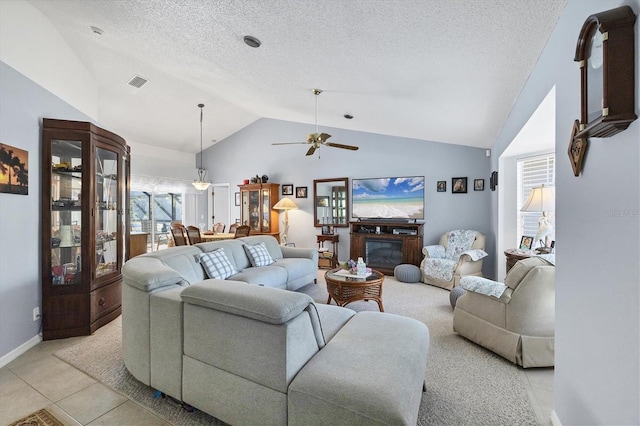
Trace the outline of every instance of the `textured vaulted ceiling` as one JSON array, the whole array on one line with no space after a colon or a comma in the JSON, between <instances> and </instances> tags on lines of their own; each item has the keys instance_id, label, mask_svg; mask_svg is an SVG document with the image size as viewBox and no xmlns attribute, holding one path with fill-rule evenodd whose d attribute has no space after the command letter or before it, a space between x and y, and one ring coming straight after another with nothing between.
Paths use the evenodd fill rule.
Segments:
<instances>
[{"instance_id":1,"label":"textured vaulted ceiling","mask_svg":"<svg viewBox=\"0 0 640 426\"><path fill-rule=\"evenodd\" d=\"M205 149L212 139L221 140L262 117L308 123L312 132L315 120L315 100L311 90L316 87L325 91L318 99L320 131L325 126L486 148L492 145L548 39L567 1L563 0L127 0L30 0L56 27L94 77L98 87L98 122L129 140L194 153L200 150L199 103L204 103L204 129ZM260 38L262 46L256 50L242 43L244 34ZM126 83L136 74L150 80L139 90ZM90 25L105 30L101 37L91 31ZM342 117L347 113L356 117L351 121Z\"/></svg>"}]
</instances>

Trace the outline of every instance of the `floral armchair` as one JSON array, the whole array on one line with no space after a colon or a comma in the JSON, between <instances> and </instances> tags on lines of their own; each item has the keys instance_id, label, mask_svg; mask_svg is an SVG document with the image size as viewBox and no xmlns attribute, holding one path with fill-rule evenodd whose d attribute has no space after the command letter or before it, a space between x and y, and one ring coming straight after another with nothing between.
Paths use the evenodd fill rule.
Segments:
<instances>
[{"instance_id":1,"label":"floral armchair","mask_svg":"<svg viewBox=\"0 0 640 426\"><path fill-rule=\"evenodd\" d=\"M420 267L423 282L450 290L459 284L460 278L465 275L482 276L482 263L487 254L484 250L485 246L485 235L473 230L452 230L442 235L438 245L425 246L422 251L425 256Z\"/></svg>"}]
</instances>

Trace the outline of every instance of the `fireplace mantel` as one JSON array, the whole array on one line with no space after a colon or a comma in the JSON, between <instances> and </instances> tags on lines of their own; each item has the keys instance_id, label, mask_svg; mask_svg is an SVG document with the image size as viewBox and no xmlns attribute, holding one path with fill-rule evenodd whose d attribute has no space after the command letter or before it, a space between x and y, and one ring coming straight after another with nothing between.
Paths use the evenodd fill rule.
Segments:
<instances>
[{"instance_id":1,"label":"fireplace mantel","mask_svg":"<svg viewBox=\"0 0 640 426\"><path fill-rule=\"evenodd\" d=\"M419 266L421 261L421 253L423 245L423 223L370 220L350 222L350 253L351 259L363 258L369 267L378 270L386 275L393 275L395 266L407 263Z\"/></svg>"}]
</instances>

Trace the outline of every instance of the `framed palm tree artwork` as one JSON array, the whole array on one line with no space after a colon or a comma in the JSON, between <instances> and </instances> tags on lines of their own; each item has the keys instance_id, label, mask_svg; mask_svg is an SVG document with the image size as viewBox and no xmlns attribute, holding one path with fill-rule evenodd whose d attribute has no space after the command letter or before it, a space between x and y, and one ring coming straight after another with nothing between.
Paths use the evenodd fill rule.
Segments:
<instances>
[{"instance_id":1,"label":"framed palm tree artwork","mask_svg":"<svg viewBox=\"0 0 640 426\"><path fill-rule=\"evenodd\" d=\"M0 192L24 195L28 195L28 151L17 148L6 144L0 143Z\"/></svg>"}]
</instances>

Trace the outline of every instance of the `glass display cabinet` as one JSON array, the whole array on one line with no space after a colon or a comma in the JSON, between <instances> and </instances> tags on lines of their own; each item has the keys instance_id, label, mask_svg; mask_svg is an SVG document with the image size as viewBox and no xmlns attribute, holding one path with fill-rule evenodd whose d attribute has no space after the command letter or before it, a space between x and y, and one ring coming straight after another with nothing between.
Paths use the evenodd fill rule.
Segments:
<instances>
[{"instance_id":1,"label":"glass display cabinet","mask_svg":"<svg viewBox=\"0 0 640 426\"><path fill-rule=\"evenodd\" d=\"M42 219L42 288L43 304L42 308L43 338L47 340L89 334L121 314L121 268L127 255L125 243L128 235L127 192L129 177L129 148L121 137L86 122L44 119L42 135L43 152Z\"/></svg>"},{"instance_id":2,"label":"glass display cabinet","mask_svg":"<svg viewBox=\"0 0 640 426\"><path fill-rule=\"evenodd\" d=\"M273 235L279 242L279 231L278 212L272 208L278 202L279 198L278 192L280 185L275 183L259 183L255 184L239 185L241 200L241 224L251 226L250 235Z\"/></svg>"}]
</instances>

